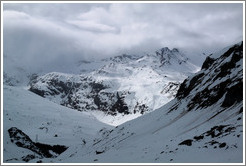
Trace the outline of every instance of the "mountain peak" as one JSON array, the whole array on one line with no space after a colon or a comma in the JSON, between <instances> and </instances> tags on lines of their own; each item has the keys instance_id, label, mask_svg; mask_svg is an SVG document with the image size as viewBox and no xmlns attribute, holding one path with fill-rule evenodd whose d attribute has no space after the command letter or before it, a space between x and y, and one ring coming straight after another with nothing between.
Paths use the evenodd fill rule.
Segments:
<instances>
[{"instance_id":1,"label":"mountain peak","mask_svg":"<svg viewBox=\"0 0 246 166\"><path fill-rule=\"evenodd\" d=\"M171 51L168 47L164 47L160 49L162 52L171 52Z\"/></svg>"},{"instance_id":2,"label":"mountain peak","mask_svg":"<svg viewBox=\"0 0 246 166\"><path fill-rule=\"evenodd\" d=\"M169 49L169 47L164 47L160 49L155 52L169 53L176 53L180 51L178 50L180 49L176 48L171 49L173 50Z\"/></svg>"},{"instance_id":3,"label":"mountain peak","mask_svg":"<svg viewBox=\"0 0 246 166\"><path fill-rule=\"evenodd\" d=\"M172 52L179 52L179 49L175 48L174 49L173 47Z\"/></svg>"},{"instance_id":4,"label":"mountain peak","mask_svg":"<svg viewBox=\"0 0 246 166\"><path fill-rule=\"evenodd\" d=\"M160 49L155 52L156 54L156 56L160 57L161 66L175 64L177 64L182 65L180 64L185 63L188 59L184 54L179 51L179 49L175 48L174 47L171 51L168 47L164 47Z\"/></svg>"}]
</instances>

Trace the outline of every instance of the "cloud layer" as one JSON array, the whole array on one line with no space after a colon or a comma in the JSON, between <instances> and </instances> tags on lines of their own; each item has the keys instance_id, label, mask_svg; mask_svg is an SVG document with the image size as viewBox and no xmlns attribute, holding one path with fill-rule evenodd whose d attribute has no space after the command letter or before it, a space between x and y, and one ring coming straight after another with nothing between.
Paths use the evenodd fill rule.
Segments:
<instances>
[{"instance_id":1,"label":"cloud layer","mask_svg":"<svg viewBox=\"0 0 246 166\"><path fill-rule=\"evenodd\" d=\"M12 59L19 58L18 63L26 65L33 69L41 69L58 70L72 64L76 61L84 59L91 59L102 58L123 53L141 54L153 51L161 47L177 47L185 50L194 56L199 52L210 52L242 40L243 30L243 4L221 3L214 3L210 4L206 3L188 4L178 3L174 4L170 3L153 4L149 3L140 4L142 3L84 4L68 4L64 3L48 4L12 4L5 3L3 6L3 33L4 54Z\"/></svg>"}]
</instances>

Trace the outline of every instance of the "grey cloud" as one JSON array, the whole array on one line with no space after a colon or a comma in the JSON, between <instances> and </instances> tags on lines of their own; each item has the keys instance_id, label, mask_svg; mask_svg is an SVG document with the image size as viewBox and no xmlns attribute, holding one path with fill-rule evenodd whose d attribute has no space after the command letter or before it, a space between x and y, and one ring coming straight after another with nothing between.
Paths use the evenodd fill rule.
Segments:
<instances>
[{"instance_id":1,"label":"grey cloud","mask_svg":"<svg viewBox=\"0 0 246 166\"><path fill-rule=\"evenodd\" d=\"M102 58L126 52L127 53L139 54L151 52L160 47L177 47L183 49L193 56L202 51L212 52L242 39L243 31L243 8L242 4L217 3L207 4L209 3L187 4L180 3L172 4L137 4L118 3L110 4L83 4L49 4L21 4L5 3L3 6L4 53L8 56L21 59L19 63L26 64L31 68L45 68L51 70L60 70L65 66L70 67L76 61L83 59Z\"/></svg>"},{"instance_id":2,"label":"grey cloud","mask_svg":"<svg viewBox=\"0 0 246 166\"><path fill-rule=\"evenodd\" d=\"M107 25L99 23L97 23L93 21L88 21L90 20L86 21L74 20L70 20L66 22L73 25L74 25L79 28L90 31L95 32L109 32L113 33L117 31L118 30L114 27Z\"/></svg>"},{"instance_id":3,"label":"grey cloud","mask_svg":"<svg viewBox=\"0 0 246 166\"><path fill-rule=\"evenodd\" d=\"M75 17L79 13L86 12L95 7L98 6L106 8L110 5L108 4L101 4L81 3L4 3L3 8L3 10L11 10L28 13L29 14L33 16L41 17L45 17L47 19L53 19L57 20L58 19L62 20L66 18L71 18Z\"/></svg>"}]
</instances>

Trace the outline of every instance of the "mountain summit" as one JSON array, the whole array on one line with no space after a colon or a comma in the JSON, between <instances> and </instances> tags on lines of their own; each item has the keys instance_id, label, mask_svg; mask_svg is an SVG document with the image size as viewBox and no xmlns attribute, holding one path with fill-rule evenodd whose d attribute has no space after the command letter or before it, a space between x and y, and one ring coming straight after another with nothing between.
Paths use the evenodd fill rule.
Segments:
<instances>
[{"instance_id":1,"label":"mountain summit","mask_svg":"<svg viewBox=\"0 0 246 166\"><path fill-rule=\"evenodd\" d=\"M174 48L171 50L167 47L163 47L165 48L162 48L156 51L156 55L161 58L160 59L161 66L168 65L175 65L185 63L189 60L187 57L176 48Z\"/></svg>"}]
</instances>

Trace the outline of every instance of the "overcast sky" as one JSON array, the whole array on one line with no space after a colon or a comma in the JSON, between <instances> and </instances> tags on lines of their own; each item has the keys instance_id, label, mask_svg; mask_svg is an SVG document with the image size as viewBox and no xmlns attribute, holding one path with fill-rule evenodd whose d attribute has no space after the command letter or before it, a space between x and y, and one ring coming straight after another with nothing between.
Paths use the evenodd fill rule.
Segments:
<instances>
[{"instance_id":1,"label":"overcast sky","mask_svg":"<svg viewBox=\"0 0 246 166\"><path fill-rule=\"evenodd\" d=\"M5 3L3 6L3 33L4 54L9 57L14 58L18 58L19 63L41 67L43 64L56 65L65 65L81 59L102 58L123 53L136 54L140 54L152 52L161 47L179 48L186 51L193 56L203 52L212 52L216 50L235 43L243 39L243 4L223 3L218 4L214 3L210 4L204 3L189 4L179 3L143 4L139 3L135 4L131 3L97 4L64 4L66 3L48 4L9 4Z\"/></svg>"}]
</instances>

